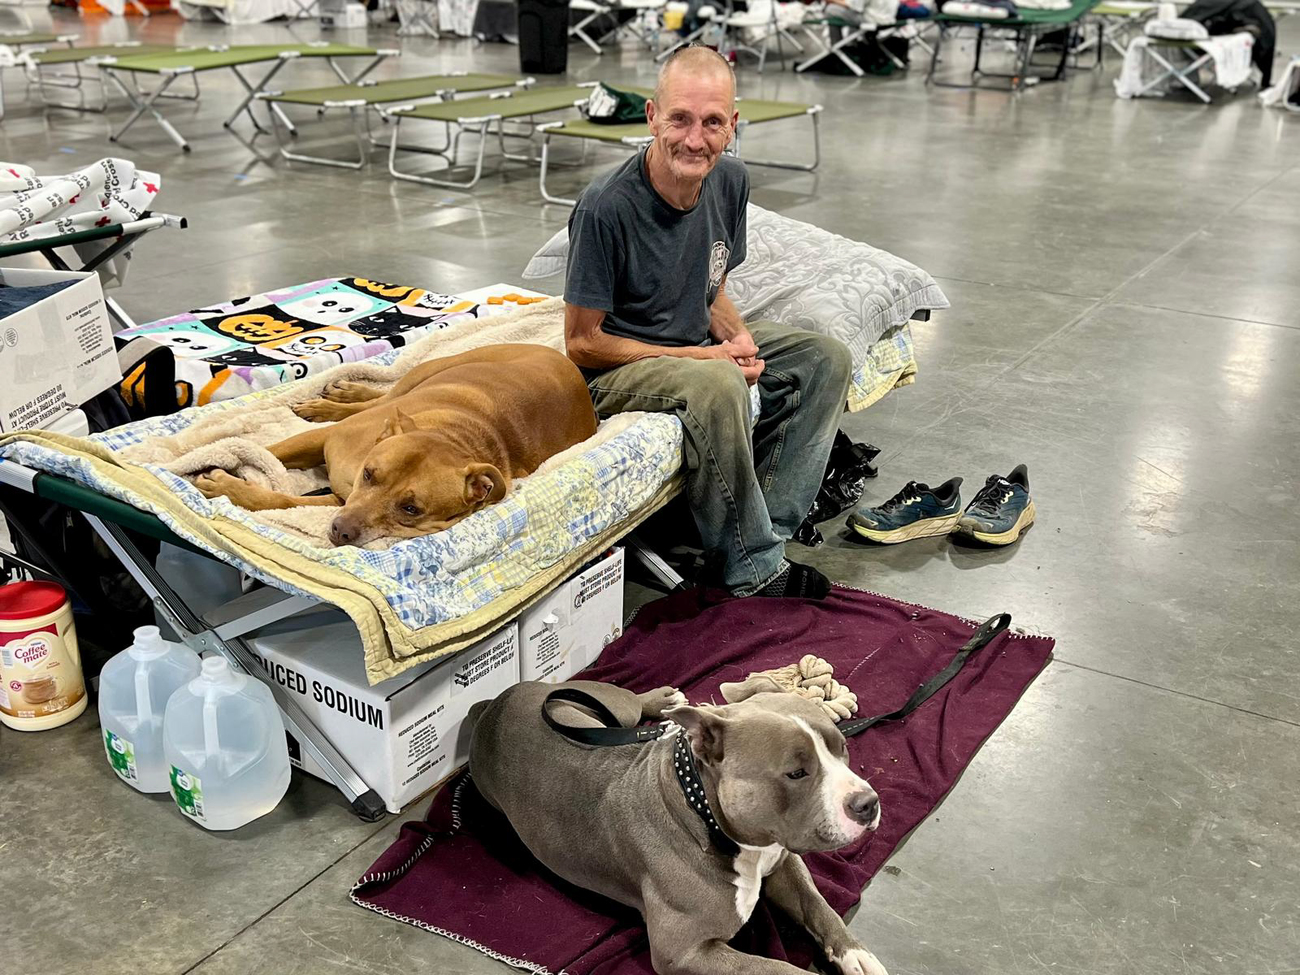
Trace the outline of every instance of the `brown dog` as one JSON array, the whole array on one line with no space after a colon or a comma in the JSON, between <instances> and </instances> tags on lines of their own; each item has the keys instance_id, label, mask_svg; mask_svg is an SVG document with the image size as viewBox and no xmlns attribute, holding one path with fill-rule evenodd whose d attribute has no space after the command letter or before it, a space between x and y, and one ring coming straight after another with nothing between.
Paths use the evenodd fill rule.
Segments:
<instances>
[{"instance_id":1,"label":"brown dog","mask_svg":"<svg viewBox=\"0 0 1300 975\"><path fill-rule=\"evenodd\" d=\"M209 497L223 496L252 511L308 505L343 505L330 528L333 545L360 545L379 537L414 537L446 529L476 510L504 498L513 479L530 475L548 458L593 435L598 424L581 371L562 353L541 345L507 344L486 347L424 363L408 372L386 395L362 384L339 380L326 386L323 399L309 400L293 408L303 419L339 422L289 438L268 448L290 470L326 465L333 494L298 498L259 487L219 470L199 477L195 485Z\"/></svg>"}]
</instances>

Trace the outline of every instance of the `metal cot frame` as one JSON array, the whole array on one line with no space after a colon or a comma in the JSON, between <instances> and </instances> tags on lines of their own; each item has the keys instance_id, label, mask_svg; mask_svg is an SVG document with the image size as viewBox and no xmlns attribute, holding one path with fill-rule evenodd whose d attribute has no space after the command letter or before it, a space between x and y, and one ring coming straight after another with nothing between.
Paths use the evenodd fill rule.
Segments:
<instances>
[{"instance_id":1,"label":"metal cot frame","mask_svg":"<svg viewBox=\"0 0 1300 975\"><path fill-rule=\"evenodd\" d=\"M324 58L343 84L357 84L388 57L396 56L401 52L391 49L355 48L324 44L303 44L277 50L259 45L242 49L237 47L196 49L176 55L143 55L136 57L95 59L90 62L101 68L130 102L133 110L125 122L108 137L115 143L147 112L182 151L191 152L191 145L155 106L179 78L207 70L230 69L247 91L236 110L223 122L223 127L233 132L233 124L241 114L247 113L256 135L269 133L252 112L251 103L285 65L300 58ZM374 59L355 75L349 76L336 62L337 57L366 56ZM124 80L122 74L153 74L160 77L159 85L148 92ZM272 61L272 67L259 79L251 82L240 69L245 66ZM195 55L193 65L160 64L158 60L191 53ZM291 133L297 131L292 123L274 103L268 106ZM210 56L225 54L224 58Z\"/></svg>"},{"instance_id":2,"label":"metal cot frame","mask_svg":"<svg viewBox=\"0 0 1300 975\"><path fill-rule=\"evenodd\" d=\"M533 77L517 78L460 72L417 79L405 78L391 82L363 80L354 85L337 86L341 97L312 102L300 100L305 91L266 91L257 93L258 99L277 105L296 104L315 107L319 118L331 111L346 110L349 116L357 149L356 159L337 159L292 151L278 122L281 114L271 113L272 127L277 139L280 155L287 160L348 169L362 169L369 161L370 149L388 146L388 141L376 138L371 127L370 108L387 124L389 119L379 106L418 97L448 101L463 92L526 89L534 84ZM399 85L406 91L410 83L426 80L430 84L427 94L413 96L408 93L390 97L384 87ZM358 88L364 91L350 98L348 89ZM417 146L401 146L411 151L422 151Z\"/></svg>"}]
</instances>

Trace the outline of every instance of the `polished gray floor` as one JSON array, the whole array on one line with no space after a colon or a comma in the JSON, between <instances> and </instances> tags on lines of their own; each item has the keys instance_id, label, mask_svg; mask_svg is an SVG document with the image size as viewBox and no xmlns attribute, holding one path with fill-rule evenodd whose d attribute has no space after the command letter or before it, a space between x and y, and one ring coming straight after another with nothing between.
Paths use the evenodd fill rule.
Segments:
<instances>
[{"instance_id":1,"label":"polished gray floor","mask_svg":"<svg viewBox=\"0 0 1300 975\"><path fill-rule=\"evenodd\" d=\"M754 169L755 202L901 254L937 275L954 307L915 329L919 380L844 424L885 449L867 500L880 502L911 478L935 482L961 474L971 494L989 473L1029 464L1040 521L1017 547L988 552L937 540L866 549L828 523L826 545L803 555L845 583L976 617L1002 610L1057 639L1057 656L939 809L872 883L851 925L896 975L988 975L1019 972L1276 975L1300 971L1300 526L1295 502L1300 456L1300 118L1221 93L1210 108L1182 98L1121 103L1112 94L1114 66L1020 95L926 90L919 74L863 81L741 69L741 93L824 103L824 164L816 176ZM91 715L58 732L0 735L0 883L7 894L5 971L150 973L502 972L504 968L456 944L353 908L345 892L394 835L399 823L361 825L321 783L301 778L275 814L233 835L207 835L112 781ZM146 122L112 150L103 117L33 109L11 71L0 157L60 172L115 152L163 174L160 208L187 215L191 229L145 240L120 300L141 320L287 283L347 272L450 290L518 279L524 261L568 216L538 202L534 171L518 164L489 174L473 195L389 181L381 166L363 175L274 162L271 142L258 139L260 158L218 127L237 89L232 79L204 78L204 101L167 109L196 148L185 156ZM512 70L514 48L410 39L383 75L466 68ZM86 34L201 43L290 38L283 24L232 30L159 17L148 23L87 22ZM597 58L573 47L571 78L649 82L649 60L630 49ZM773 124L747 142L751 156L800 152L793 129ZM557 189L574 189L613 153L557 175ZM327 82L321 66L293 65L295 83ZM303 141L328 149L323 131L306 119ZM1300 30L1284 21L1280 49L1295 50ZM372 43L394 43L392 31L370 31Z\"/></svg>"}]
</instances>

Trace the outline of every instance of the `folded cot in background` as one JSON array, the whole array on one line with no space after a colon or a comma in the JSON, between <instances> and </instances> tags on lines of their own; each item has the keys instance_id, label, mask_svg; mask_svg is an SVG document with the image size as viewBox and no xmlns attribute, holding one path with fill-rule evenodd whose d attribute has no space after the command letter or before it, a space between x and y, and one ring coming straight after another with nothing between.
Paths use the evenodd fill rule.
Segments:
<instances>
[{"instance_id":1,"label":"folded cot in background","mask_svg":"<svg viewBox=\"0 0 1300 975\"><path fill-rule=\"evenodd\" d=\"M1046 80L1059 80L1065 75L1072 47L1071 43L1062 43L1059 60L1049 73L1035 73L1033 57L1039 40L1046 34L1076 28L1101 0L1070 0L1070 7L1062 9L1036 9L1021 7L1017 16L1002 18L985 15L965 15L947 12L954 5L948 2L933 19L939 28L926 81L940 87L970 88L991 87L980 83L982 78L1005 79L1011 91L1021 91L1031 84ZM964 29L973 29L976 33L976 46L969 82L952 82L937 80L936 75L945 39ZM995 31L999 36L1010 35L1015 47L1013 69L1010 73L987 71L981 68L986 33Z\"/></svg>"},{"instance_id":2,"label":"folded cot in background","mask_svg":"<svg viewBox=\"0 0 1300 975\"><path fill-rule=\"evenodd\" d=\"M589 141L632 149L638 148L652 140L645 123L606 124L580 119L544 123L538 127L542 140L539 188L545 201L573 206L576 200L553 195L547 188L547 177L550 165L551 138L558 137ZM812 120L812 159L808 162L748 158L744 157L748 164L803 171L814 171L820 163L820 135L819 118L823 106L798 103L739 98L736 105L740 117L732 148L740 157L743 137L750 126L781 120L805 118ZM629 89L641 94L645 90Z\"/></svg>"},{"instance_id":3,"label":"folded cot in background","mask_svg":"<svg viewBox=\"0 0 1300 975\"><path fill-rule=\"evenodd\" d=\"M240 45L225 47L196 48L174 52L96 59L91 62L99 66L128 100L133 110L124 123L108 137L115 142L147 112L182 150L189 152L191 146L157 107L159 100L166 97L169 89L180 77L215 70L230 70L246 90L246 95L223 124L228 131L241 113L247 113L257 133L266 131L253 114L250 104L286 64L301 59L324 59L343 84L356 84L387 58L400 54L395 50L318 42L293 45ZM353 75L348 75L336 62L345 57L370 57L371 62ZM138 87L134 78L129 85L123 76L152 75L159 79L156 87L147 92ZM259 79L250 80L240 69L259 64L272 64ZM292 132L295 127L281 112L280 121ZM273 103L270 111L280 111Z\"/></svg>"},{"instance_id":4,"label":"folded cot in background","mask_svg":"<svg viewBox=\"0 0 1300 975\"><path fill-rule=\"evenodd\" d=\"M358 151L356 160L343 160L290 151L281 135L273 114L272 119L282 156L289 160L345 168L359 169L368 161L371 147L384 145L371 133L368 109L400 102L411 103L428 99L447 101L462 93L529 88L535 79L483 73L455 72L446 74L380 81L364 80L357 83L288 91L263 91L258 94L259 99L278 106L295 105L313 107L322 118L330 110L348 110Z\"/></svg>"}]
</instances>

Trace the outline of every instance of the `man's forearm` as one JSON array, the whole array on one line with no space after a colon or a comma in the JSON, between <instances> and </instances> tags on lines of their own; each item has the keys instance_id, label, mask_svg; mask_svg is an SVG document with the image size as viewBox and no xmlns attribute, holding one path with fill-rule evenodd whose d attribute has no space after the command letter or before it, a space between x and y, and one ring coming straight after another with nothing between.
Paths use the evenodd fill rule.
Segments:
<instances>
[{"instance_id":1,"label":"man's forearm","mask_svg":"<svg viewBox=\"0 0 1300 975\"><path fill-rule=\"evenodd\" d=\"M709 357L705 349L697 346L660 346L606 333L601 330L594 334L568 338L567 350L568 357L580 367L595 369L609 369L645 359L667 356L700 359Z\"/></svg>"},{"instance_id":2,"label":"man's forearm","mask_svg":"<svg viewBox=\"0 0 1300 975\"><path fill-rule=\"evenodd\" d=\"M743 319L735 305L721 287L710 308L710 335L719 342L732 340L739 334L747 332Z\"/></svg>"}]
</instances>

